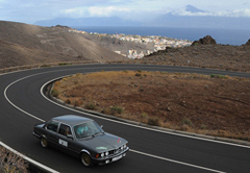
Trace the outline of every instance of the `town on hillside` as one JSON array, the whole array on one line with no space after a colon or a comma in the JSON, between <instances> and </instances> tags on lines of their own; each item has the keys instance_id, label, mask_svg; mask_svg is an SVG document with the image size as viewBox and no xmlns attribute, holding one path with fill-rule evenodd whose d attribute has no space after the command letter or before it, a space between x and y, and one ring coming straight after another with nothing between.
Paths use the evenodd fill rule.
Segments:
<instances>
[{"instance_id":1,"label":"town on hillside","mask_svg":"<svg viewBox=\"0 0 250 173\"><path fill-rule=\"evenodd\" d=\"M166 49L166 47L171 47L175 48L189 46L194 42L188 40L184 40L171 38L160 36L152 35L154 36L145 36L135 35L115 34L106 34L94 32L91 32L87 34L95 35L99 37L108 37L118 39L118 40L132 42L144 44L153 44L154 49L152 50L143 50L145 51L131 49L133 50L127 50L127 52L123 52L118 50L112 50L115 52L131 59L140 59L144 57L145 56L157 51ZM69 29L69 32L84 34L88 33L87 32L74 29Z\"/></svg>"}]
</instances>

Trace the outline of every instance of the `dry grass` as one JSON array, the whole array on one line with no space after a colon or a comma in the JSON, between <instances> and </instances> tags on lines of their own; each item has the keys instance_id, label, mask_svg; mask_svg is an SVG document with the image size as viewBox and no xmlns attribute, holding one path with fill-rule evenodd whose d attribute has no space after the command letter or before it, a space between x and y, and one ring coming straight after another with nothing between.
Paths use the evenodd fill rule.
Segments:
<instances>
[{"instance_id":1,"label":"dry grass","mask_svg":"<svg viewBox=\"0 0 250 173\"><path fill-rule=\"evenodd\" d=\"M27 167L28 169L28 164L21 158L15 154L14 154L10 152L6 149L0 146L0 172L7 173L26 173L28 172Z\"/></svg>"},{"instance_id":2,"label":"dry grass","mask_svg":"<svg viewBox=\"0 0 250 173\"><path fill-rule=\"evenodd\" d=\"M250 139L250 80L243 78L236 78L227 76L190 74L158 72L147 72L138 70L136 71L104 72L85 74L78 74L68 77L56 82L54 87L59 93L58 98L65 101L70 100L70 104L86 108L87 104L91 103L95 110L111 115L126 119L163 127L217 136L248 140ZM120 112L115 112L114 110L120 109Z\"/></svg>"}]
</instances>

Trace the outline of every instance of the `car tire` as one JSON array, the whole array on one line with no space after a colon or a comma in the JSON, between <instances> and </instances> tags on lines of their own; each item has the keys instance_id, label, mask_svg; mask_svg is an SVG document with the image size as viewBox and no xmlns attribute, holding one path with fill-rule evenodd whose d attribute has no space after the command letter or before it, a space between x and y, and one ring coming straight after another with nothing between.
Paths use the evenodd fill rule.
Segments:
<instances>
[{"instance_id":1,"label":"car tire","mask_svg":"<svg viewBox=\"0 0 250 173\"><path fill-rule=\"evenodd\" d=\"M41 137L40 142L41 146L44 148L48 148L48 142L46 138L45 137Z\"/></svg>"},{"instance_id":2,"label":"car tire","mask_svg":"<svg viewBox=\"0 0 250 173\"><path fill-rule=\"evenodd\" d=\"M89 154L88 154L84 152L84 153L81 154L80 158L83 165L87 167L91 167L93 164L92 160Z\"/></svg>"}]
</instances>

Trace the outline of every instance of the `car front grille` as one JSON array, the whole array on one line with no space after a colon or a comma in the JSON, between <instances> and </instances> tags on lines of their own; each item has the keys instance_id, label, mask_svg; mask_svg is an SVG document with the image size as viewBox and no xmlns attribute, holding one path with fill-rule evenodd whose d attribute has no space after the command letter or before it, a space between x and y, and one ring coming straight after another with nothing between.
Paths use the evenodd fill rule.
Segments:
<instances>
[{"instance_id":1,"label":"car front grille","mask_svg":"<svg viewBox=\"0 0 250 173\"><path fill-rule=\"evenodd\" d=\"M110 155L115 155L120 153L126 150L126 148L122 149L122 147L120 147L114 150L109 151Z\"/></svg>"}]
</instances>

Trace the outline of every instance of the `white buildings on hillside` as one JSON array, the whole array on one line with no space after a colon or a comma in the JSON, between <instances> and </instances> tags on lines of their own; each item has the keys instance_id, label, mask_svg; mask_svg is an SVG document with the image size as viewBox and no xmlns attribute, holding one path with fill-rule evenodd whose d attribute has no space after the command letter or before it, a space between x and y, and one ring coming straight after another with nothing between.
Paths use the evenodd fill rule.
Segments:
<instances>
[{"instance_id":1,"label":"white buildings on hillside","mask_svg":"<svg viewBox=\"0 0 250 173\"><path fill-rule=\"evenodd\" d=\"M164 50L167 47L172 47L176 48L177 47L182 47L189 46L193 43L191 41L185 40L181 40L175 39L159 36L145 36L135 35L115 34L100 34L95 32L93 33L91 32L90 34L98 35L98 37L109 37L118 39L122 41L127 41L131 42L148 44L150 43L154 43L154 52L156 52L160 50ZM153 51L147 50L146 49L145 54L142 50L139 54L137 51L138 50L128 50L127 55L124 54L120 51L115 50L114 52L115 52L122 55L132 59L138 58L138 59L142 58L146 55L148 55L151 53L153 53ZM85 34L87 33L84 31L79 31L74 29L70 29L69 32Z\"/></svg>"}]
</instances>

